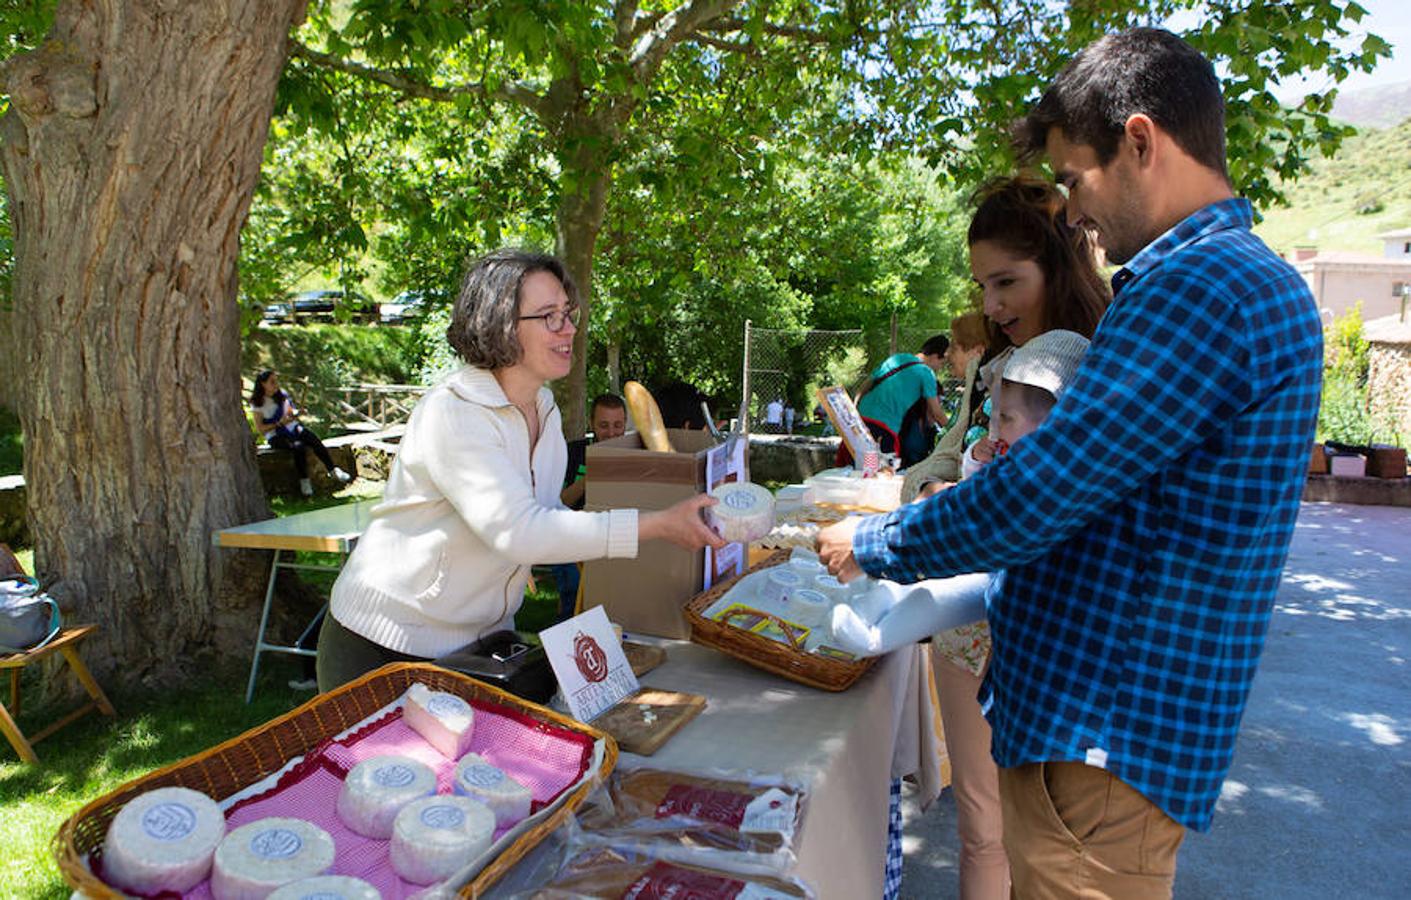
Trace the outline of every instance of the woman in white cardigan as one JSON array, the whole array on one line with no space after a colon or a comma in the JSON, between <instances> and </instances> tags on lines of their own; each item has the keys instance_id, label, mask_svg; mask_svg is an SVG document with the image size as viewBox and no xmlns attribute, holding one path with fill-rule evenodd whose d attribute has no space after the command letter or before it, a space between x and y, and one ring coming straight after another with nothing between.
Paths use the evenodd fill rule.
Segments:
<instances>
[{"instance_id":1,"label":"woman in white cardigan","mask_svg":"<svg viewBox=\"0 0 1411 900\"><path fill-rule=\"evenodd\" d=\"M575 286L557 258L514 250L500 250L476 262L464 278L446 335L465 366L425 394L413 411L388 480L384 498L336 582L319 639L317 669L320 690L329 690L389 662L434 659L502 628L512 628L532 566L605 557L636 557L640 540L663 539L692 550L724 543L703 521L700 510L716 502L703 494L659 511L623 509L595 512L568 511L558 499L567 456L558 407L546 383L569 374L579 309Z\"/></svg>"}]
</instances>

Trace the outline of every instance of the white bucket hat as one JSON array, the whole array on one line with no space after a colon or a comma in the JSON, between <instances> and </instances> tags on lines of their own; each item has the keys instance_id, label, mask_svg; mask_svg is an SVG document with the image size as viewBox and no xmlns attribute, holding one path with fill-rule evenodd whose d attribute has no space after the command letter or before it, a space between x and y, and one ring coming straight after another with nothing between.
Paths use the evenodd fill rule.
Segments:
<instances>
[{"instance_id":1,"label":"white bucket hat","mask_svg":"<svg viewBox=\"0 0 1411 900\"><path fill-rule=\"evenodd\" d=\"M1089 340L1076 332L1064 330L1051 330L1036 336L1015 350L1005 364L1001 376L1004 380L1040 388L1058 398L1071 382L1089 345Z\"/></svg>"}]
</instances>

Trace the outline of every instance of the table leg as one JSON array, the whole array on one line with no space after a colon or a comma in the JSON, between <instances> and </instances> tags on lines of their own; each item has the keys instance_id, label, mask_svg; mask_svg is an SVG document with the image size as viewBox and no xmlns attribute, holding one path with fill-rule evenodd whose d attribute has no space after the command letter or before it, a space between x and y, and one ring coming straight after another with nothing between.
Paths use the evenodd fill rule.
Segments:
<instances>
[{"instance_id":1,"label":"table leg","mask_svg":"<svg viewBox=\"0 0 1411 900\"><path fill-rule=\"evenodd\" d=\"M93 677L74 646L66 646L60 649L70 667L101 713L108 716L115 716L115 710L101 687Z\"/></svg>"},{"instance_id":2,"label":"table leg","mask_svg":"<svg viewBox=\"0 0 1411 900\"><path fill-rule=\"evenodd\" d=\"M251 702L256 681L259 663L259 658L263 648L265 632L272 602L282 550L276 549L274 553L258 631L255 644L245 700L247 705Z\"/></svg>"},{"instance_id":3,"label":"table leg","mask_svg":"<svg viewBox=\"0 0 1411 900\"><path fill-rule=\"evenodd\" d=\"M9 708L13 716L19 716L21 712L21 687L20 678L22 667L17 667L9 669L10 689L10 699Z\"/></svg>"}]
</instances>

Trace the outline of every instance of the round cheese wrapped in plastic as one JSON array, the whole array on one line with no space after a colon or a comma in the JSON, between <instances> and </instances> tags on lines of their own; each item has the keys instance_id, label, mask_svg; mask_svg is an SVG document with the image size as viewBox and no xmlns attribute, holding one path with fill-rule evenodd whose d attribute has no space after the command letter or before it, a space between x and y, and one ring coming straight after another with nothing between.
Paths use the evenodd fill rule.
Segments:
<instances>
[{"instance_id":1,"label":"round cheese wrapped in plastic","mask_svg":"<svg viewBox=\"0 0 1411 900\"><path fill-rule=\"evenodd\" d=\"M326 875L301 880L284 886L269 894L267 900L382 900L380 892L369 883L361 879L349 876Z\"/></svg>"},{"instance_id":2,"label":"round cheese wrapped in plastic","mask_svg":"<svg viewBox=\"0 0 1411 900\"><path fill-rule=\"evenodd\" d=\"M719 485L709 492L721 502L707 509L707 513L715 530L728 542L750 542L766 536L774 528L774 498L771 492L762 486L747 482L736 482Z\"/></svg>"},{"instance_id":3,"label":"round cheese wrapped in plastic","mask_svg":"<svg viewBox=\"0 0 1411 900\"><path fill-rule=\"evenodd\" d=\"M466 797L439 795L411 802L396 816L390 848L390 857L395 871L405 880L419 884L429 884L446 879L488 849L492 842L496 817L484 804Z\"/></svg>"},{"instance_id":4,"label":"round cheese wrapped in plastic","mask_svg":"<svg viewBox=\"0 0 1411 900\"><path fill-rule=\"evenodd\" d=\"M337 800L336 809L340 820L354 832L369 837L386 839L391 837L395 817L402 807L411 801L435 794L437 789L436 775L430 767L409 757L393 755L379 755L359 762L347 774Z\"/></svg>"},{"instance_id":5,"label":"round cheese wrapped in plastic","mask_svg":"<svg viewBox=\"0 0 1411 900\"><path fill-rule=\"evenodd\" d=\"M230 831L215 852L210 890L217 900L263 900L276 889L290 883L322 874L334 863L335 843L326 831L302 819L269 816Z\"/></svg>"},{"instance_id":6,"label":"round cheese wrapped in plastic","mask_svg":"<svg viewBox=\"0 0 1411 900\"><path fill-rule=\"evenodd\" d=\"M105 876L113 885L140 893L153 894L165 891L183 893L203 881L209 873L214 853L225 834L225 819L217 804L205 794L184 787L164 787L145 793L128 802L112 821L105 839L103 862Z\"/></svg>"},{"instance_id":7,"label":"round cheese wrapped in plastic","mask_svg":"<svg viewBox=\"0 0 1411 900\"><path fill-rule=\"evenodd\" d=\"M467 753L456 767L454 779L455 793L483 802L494 814L497 828L510 827L528 816L531 808L532 798L530 789L475 753Z\"/></svg>"}]
</instances>

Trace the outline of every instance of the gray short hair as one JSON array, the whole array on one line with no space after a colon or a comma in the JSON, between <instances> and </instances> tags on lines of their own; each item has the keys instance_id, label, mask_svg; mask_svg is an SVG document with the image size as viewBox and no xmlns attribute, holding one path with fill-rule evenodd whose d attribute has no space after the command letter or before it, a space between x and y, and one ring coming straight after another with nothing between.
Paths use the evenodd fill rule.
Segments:
<instances>
[{"instance_id":1,"label":"gray short hair","mask_svg":"<svg viewBox=\"0 0 1411 900\"><path fill-rule=\"evenodd\" d=\"M517 337L521 284L528 275L541 271L547 272L560 280L571 306L578 306L577 290L563 263L554 256L528 251L507 248L494 251L473 262L466 273L453 307L451 321L446 333L450 346L459 357L470 365L493 370L509 367L521 361L523 351Z\"/></svg>"}]
</instances>

